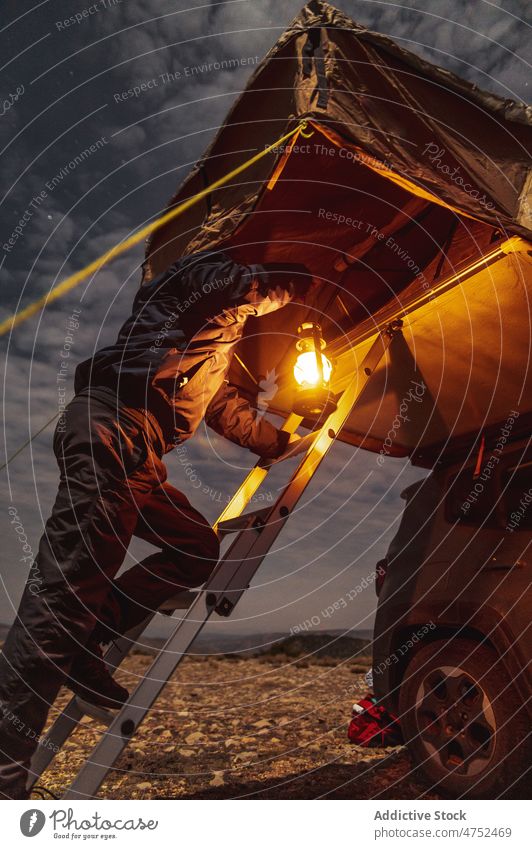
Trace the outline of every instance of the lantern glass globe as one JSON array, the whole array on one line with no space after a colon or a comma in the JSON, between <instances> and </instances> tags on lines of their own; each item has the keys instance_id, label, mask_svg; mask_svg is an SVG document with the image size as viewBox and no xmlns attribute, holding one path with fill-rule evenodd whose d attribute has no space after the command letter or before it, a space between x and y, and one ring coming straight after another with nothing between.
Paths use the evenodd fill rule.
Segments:
<instances>
[{"instance_id":1,"label":"lantern glass globe","mask_svg":"<svg viewBox=\"0 0 532 849\"><path fill-rule=\"evenodd\" d=\"M328 384L332 371L332 366L330 361L324 354L320 354L322 363L323 379L319 371L316 352L311 350L302 352L298 355L294 367L294 376L297 383L303 387L314 387Z\"/></svg>"}]
</instances>

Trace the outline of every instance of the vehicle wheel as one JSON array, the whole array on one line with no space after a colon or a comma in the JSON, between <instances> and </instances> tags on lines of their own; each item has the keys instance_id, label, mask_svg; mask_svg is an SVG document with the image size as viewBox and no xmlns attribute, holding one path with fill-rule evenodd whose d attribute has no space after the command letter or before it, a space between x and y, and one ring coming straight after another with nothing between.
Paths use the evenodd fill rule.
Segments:
<instances>
[{"instance_id":1,"label":"vehicle wheel","mask_svg":"<svg viewBox=\"0 0 532 849\"><path fill-rule=\"evenodd\" d=\"M450 639L435 642L422 648L407 667L399 693L399 711L403 734L416 764L430 781L455 796L478 797L499 795L523 776L530 761L529 719L506 671L493 650L466 639Z\"/></svg>"}]
</instances>

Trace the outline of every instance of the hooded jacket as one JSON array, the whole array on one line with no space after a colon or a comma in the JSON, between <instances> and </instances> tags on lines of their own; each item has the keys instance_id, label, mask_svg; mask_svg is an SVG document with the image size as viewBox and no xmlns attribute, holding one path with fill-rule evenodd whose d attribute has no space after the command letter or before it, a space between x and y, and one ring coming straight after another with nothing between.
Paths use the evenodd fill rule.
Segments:
<instances>
[{"instance_id":1,"label":"hooded jacket","mask_svg":"<svg viewBox=\"0 0 532 849\"><path fill-rule=\"evenodd\" d=\"M191 437L203 418L216 431L232 441L266 457L278 456L286 446L288 434L278 430L251 407L225 379L235 347L241 338L248 316L259 316L283 307L295 298L303 297L312 279L303 265L240 265L224 253L206 251L182 258L153 280L141 286L135 298L132 313L121 329L115 344L102 349L76 367L75 392L100 388L111 390L129 407L146 410L156 419L167 451Z\"/></svg>"}]
</instances>

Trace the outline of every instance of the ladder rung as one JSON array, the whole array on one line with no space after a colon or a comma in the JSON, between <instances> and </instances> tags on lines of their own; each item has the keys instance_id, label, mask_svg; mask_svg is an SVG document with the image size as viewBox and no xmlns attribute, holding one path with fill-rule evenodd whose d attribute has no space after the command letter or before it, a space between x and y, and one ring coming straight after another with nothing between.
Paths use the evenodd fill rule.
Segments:
<instances>
[{"instance_id":1,"label":"ladder rung","mask_svg":"<svg viewBox=\"0 0 532 849\"><path fill-rule=\"evenodd\" d=\"M260 527L265 519L271 511L271 507L262 508L242 514L236 517L219 522L217 526L217 532L221 535L234 533L249 529L256 525ZM297 441L291 444L287 449L280 457L272 459L266 459L259 461L262 468L266 469L275 464L307 452L311 449L322 430L316 430L301 438Z\"/></svg>"},{"instance_id":2,"label":"ladder rung","mask_svg":"<svg viewBox=\"0 0 532 849\"><path fill-rule=\"evenodd\" d=\"M169 613L177 609L188 609L192 603L197 598L198 593L193 591L182 591L164 602L158 609L161 612Z\"/></svg>"},{"instance_id":3,"label":"ladder rung","mask_svg":"<svg viewBox=\"0 0 532 849\"><path fill-rule=\"evenodd\" d=\"M271 511L271 506L244 513L233 518L222 521L218 524L217 528L218 534L226 534L235 533L244 530L250 529L256 523L258 527L262 525L263 521Z\"/></svg>"},{"instance_id":4,"label":"ladder rung","mask_svg":"<svg viewBox=\"0 0 532 849\"><path fill-rule=\"evenodd\" d=\"M76 696L76 705L84 714L89 716L104 725L109 726L114 719L116 714L111 711L99 706L86 701Z\"/></svg>"}]
</instances>

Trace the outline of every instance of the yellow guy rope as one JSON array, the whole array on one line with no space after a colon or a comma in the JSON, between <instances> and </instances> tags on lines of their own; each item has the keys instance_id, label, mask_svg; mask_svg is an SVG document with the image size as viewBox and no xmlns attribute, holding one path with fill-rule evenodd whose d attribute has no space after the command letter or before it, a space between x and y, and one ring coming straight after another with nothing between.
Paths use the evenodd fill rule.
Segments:
<instances>
[{"instance_id":1,"label":"yellow guy rope","mask_svg":"<svg viewBox=\"0 0 532 849\"><path fill-rule=\"evenodd\" d=\"M107 263L144 239L159 228L180 215L216 189L228 182L296 134L305 130L308 125L306 121L302 121L293 129L223 177L217 180L192 197L172 209L134 234L124 241L113 247L97 259L64 280L49 292L26 307L19 312L0 323L0 336L5 334L18 325L42 309L46 305L59 298L76 286Z\"/></svg>"}]
</instances>

